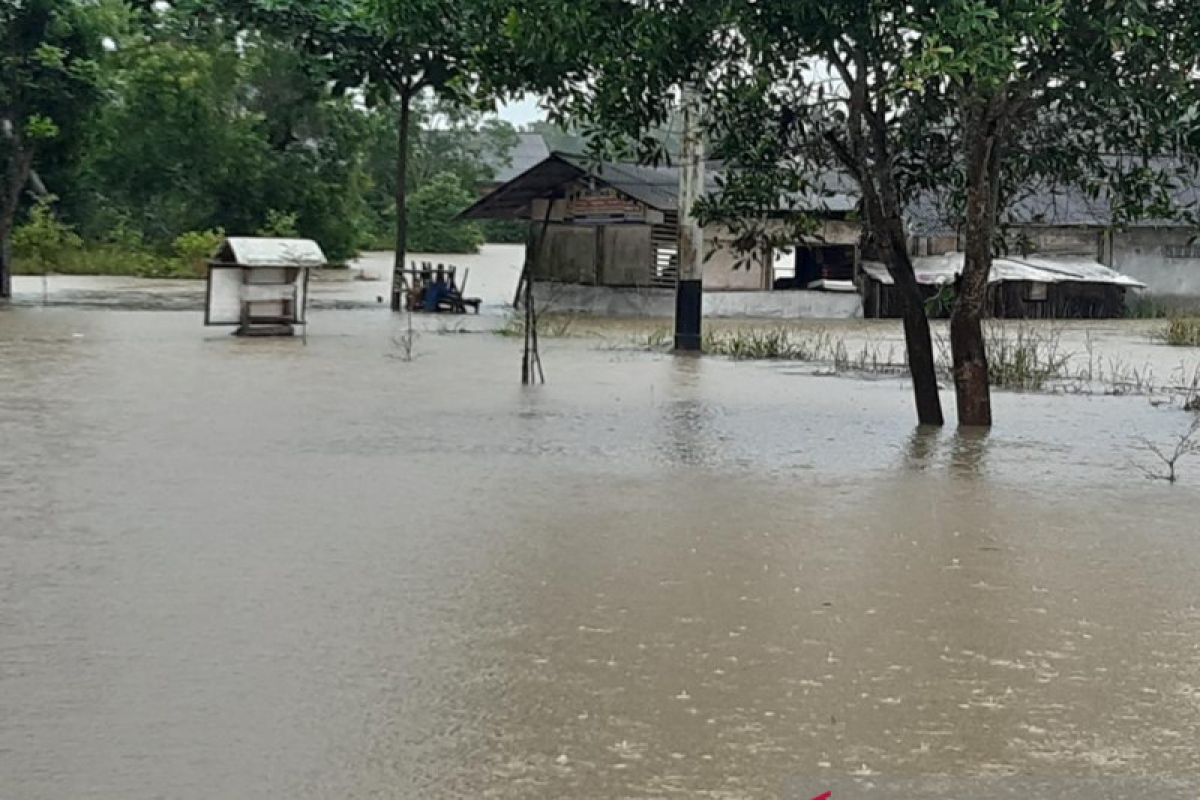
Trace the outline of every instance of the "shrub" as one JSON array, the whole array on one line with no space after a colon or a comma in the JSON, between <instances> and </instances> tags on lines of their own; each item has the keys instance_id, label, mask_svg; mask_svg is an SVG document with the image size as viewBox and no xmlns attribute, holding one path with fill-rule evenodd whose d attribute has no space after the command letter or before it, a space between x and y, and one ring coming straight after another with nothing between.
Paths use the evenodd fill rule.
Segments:
<instances>
[{"instance_id":1,"label":"shrub","mask_svg":"<svg viewBox=\"0 0 1200 800\"><path fill-rule=\"evenodd\" d=\"M1058 329L1021 324L1014 329L998 322L990 322L984 331L990 383L992 387L1020 391L1042 391L1049 383L1067 377L1069 355L1060 350L1059 333Z\"/></svg>"},{"instance_id":2,"label":"shrub","mask_svg":"<svg viewBox=\"0 0 1200 800\"><path fill-rule=\"evenodd\" d=\"M1200 317L1176 317L1169 320L1166 326L1152 334L1154 339L1168 345L1193 347L1200 346Z\"/></svg>"},{"instance_id":3,"label":"shrub","mask_svg":"<svg viewBox=\"0 0 1200 800\"><path fill-rule=\"evenodd\" d=\"M476 253L483 242L483 236L478 226L473 223L460 221L455 216L471 204L473 197L454 173L444 172L437 175L414 193L408 203L408 249L413 252L452 253Z\"/></svg>"},{"instance_id":4,"label":"shrub","mask_svg":"<svg viewBox=\"0 0 1200 800\"><path fill-rule=\"evenodd\" d=\"M267 212L267 222L257 230L257 235L267 237L293 238L299 236L297 224L298 214L283 212L272 209Z\"/></svg>"},{"instance_id":5,"label":"shrub","mask_svg":"<svg viewBox=\"0 0 1200 800\"><path fill-rule=\"evenodd\" d=\"M33 272L43 272L54 269L59 263L78 253L82 247L82 241L72 227L60 221L51 206L57 198L50 196L39 199L31 211L27 222L13 230L11 239L15 257L18 262L25 260L22 271Z\"/></svg>"},{"instance_id":6,"label":"shrub","mask_svg":"<svg viewBox=\"0 0 1200 800\"><path fill-rule=\"evenodd\" d=\"M499 244L525 244L528 238L529 226L528 222L517 220L483 220L480 227L485 242Z\"/></svg>"},{"instance_id":7,"label":"shrub","mask_svg":"<svg viewBox=\"0 0 1200 800\"><path fill-rule=\"evenodd\" d=\"M185 232L174 240L172 247L184 270L195 276L202 276L206 274L207 261L214 256L225 236L223 229L217 228L209 230Z\"/></svg>"}]
</instances>

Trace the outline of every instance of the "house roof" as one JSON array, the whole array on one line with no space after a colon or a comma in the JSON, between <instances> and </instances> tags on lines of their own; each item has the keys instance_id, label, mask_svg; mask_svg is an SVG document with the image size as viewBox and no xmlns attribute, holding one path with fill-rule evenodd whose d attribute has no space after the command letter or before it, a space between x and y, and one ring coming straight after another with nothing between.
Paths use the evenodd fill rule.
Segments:
<instances>
[{"instance_id":1,"label":"house roof","mask_svg":"<svg viewBox=\"0 0 1200 800\"><path fill-rule=\"evenodd\" d=\"M1093 195L1076 184L1057 185L1047 182L1036 181L1024 187L1019 197L1004 211L1002 222L1008 225L1068 227L1109 227L1116 222L1111 196L1103 187ZM961 214L956 214L946 194L931 190L909 203L906 209L906 220L911 234L924 236L953 235L960 227ZM1173 175L1175 188L1171 195L1171 201L1177 209L1200 209L1200 167L1187 159L1170 157L1151 158L1147 165L1155 171ZM1139 227L1192 227L1184 219L1145 218L1129 223ZM1135 159L1136 164L1141 164L1140 158L1133 156L1110 156L1104 159L1114 165L1118 159Z\"/></svg>"},{"instance_id":2,"label":"house roof","mask_svg":"<svg viewBox=\"0 0 1200 800\"><path fill-rule=\"evenodd\" d=\"M550 151L542 135L535 133L519 133L517 143L500 159L488 164L495 170L493 183L505 183L512 180L550 156Z\"/></svg>"},{"instance_id":3,"label":"house roof","mask_svg":"<svg viewBox=\"0 0 1200 800\"><path fill-rule=\"evenodd\" d=\"M214 259L214 263L234 265L253 268L277 267L321 267L327 263L325 256L317 243L310 239L253 237L229 237L223 242Z\"/></svg>"},{"instance_id":4,"label":"house roof","mask_svg":"<svg viewBox=\"0 0 1200 800\"><path fill-rule=\"evenodd\" d=\"M460 216L475 219L528 217L530 200L549 195L564 184L584 176L595 178L629 197L659 211L674 211L678 208L679 166L648 166L619 162L597 162L589 157L555 151L519 172L514 159L514 176L475 203ZM1077 186L1055 186L1033 184L1005 211L1004 224L1073 227L1108 227L1115 221L1111 200L1103 191L1094 197ZM813 175L814 191L780 196L778 211L800 210L847 214L858 209L861 196L853 179L845 172L829 170ZM909 203L904 211L909 234L921 236L955 235L960 227L960 216L944 192L928 191ZM1173 200L1180 207L1200 207L1200 183L1181 161L1177 166L1172 162L1158 167L1177 170L1179 187ZM724 165L709 161L705 174L705 194L719 192ZM1186 226L1182 220L1145 219L1136 221L1137 226Z\"/></svg>"},{"instance_id":5,"label":"house roof","mask_svg":"<svg viewBox=\"0 0 1200 800\"><path fill-rule=\"evenodd\" d=\"M649 166L620 162L598 162L581 155L554 152L548 157L487 194L459 216L470 219L519 218L528 217L530 201L549 195L565 184L583 177L590 177L653 209L665 212L677 211L680 178L678 165ZM853 211L857 206L857 198L851 193L847 182L831 173L821 178L819 191L781 198L779 210L800 209L838 213ZM724 170L720 162L708 162L705 172L705 194L714 194L719 191Z\"/></svg>"},{"instance_id":6,"label":"house roof","mask_svg":"<svg viewBox=\"0 0 1200 800\"><path fill-rule=\"evenodd\" d=\"M1144 284L1093 260L1084 258L1054 257L1033 254L1028 256L994 257L989 279L990 284L1014 281L1024 281L1044 283L1059 283L1074 282L1111 284L1132 288L1145 288ZM925 285L951 284L962 271L965 257L963 253L950 253L945 255L913 258L913 265L918 283ZM862 268L869 276L886 285L893 285L893 280L885 265L878 262L863 261Z\"/></svg>"}]
</instances>

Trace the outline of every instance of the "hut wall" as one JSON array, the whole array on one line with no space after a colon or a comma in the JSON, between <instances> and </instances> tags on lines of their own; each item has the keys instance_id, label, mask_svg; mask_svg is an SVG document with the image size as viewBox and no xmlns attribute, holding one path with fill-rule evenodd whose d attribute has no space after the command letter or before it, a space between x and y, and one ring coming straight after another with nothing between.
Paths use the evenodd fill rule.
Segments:
<instances>
[{"instance_id":1,"label":"hut wall","mask_svg":"<svg viewBox=\"0 0 1200 800\"><path fill-rule=\"evenodd\" d=\"M1012 281L991 287L989 291L989 305L992 315L998 318L1021 319L1103 319L1123 316L1125 291L1123 287L1101 283L1067 282L1040 285L1045 292L1045 299L1034 299L1037 295L1035 290L1039 285L1024 281Z\"/></svg>"},{"instance_id":2,"label":"hut wall","mask_svg":"<svg viewBox=\"0 0 1200 800\"><path fill-rule=\"evenodd\" d=\"M651 238L651 227L647 225L608 225L600 229L599 242L601 248L599 273L597 283L601 285L630 287L648 285L653 257Z\"/></svg>"},{"instance_id":3,"label":"hut wall","mask_svg":"<svg viewBox=\"0 0 1200 800\"><path fill-rule=\"evenodd\" d=\"M1145 227L1114 231L1112 237L1111 267L1146 284L1148 292L1157 295L1195 298L1200 295L1200 242L1194 241L1196 234L1194 229Z\"/></svg>"},{"instance_id":4,"label":"hut wall","mask_svg":"<svg viewBox=\"0 0 1200 800\"><path fill-rule=\"evenodd\" d=\"M865 273L860 276L864 318L901 318L903 314L903 301L898 288L894 285L883 284ZM927 301L937 295L940 287L925 285L920 285L923 300Z\"/></svg>"},{"instance_id":5,"label":"hut wall","mask_svg":"<svg viewBox=\"0 0 1200 800\"><path fill-rule=\"evenodd\" d=\"M747 255L737 251L732 244L733 237L729 230L721 226L707 226L704 231L704 252L706 259L703 265L703 280L705 290L768 290L773 272L773 258L767 263L757 257L746 260Z\"/></svg>"},{"instance_id":6,"label":"hut wall","mask_svg":"<svg viewBox=\"0 0 1200 800\"><path fill-rule=\"evenodd\" d=\"M1007 244L1013 254L1017 255L1023 252L1032 252L1044 255L1077 256L1093 259L1100 259L1103 254L1104 235L1102 229L1091 227L1036 226L1025 226L1008 232Z\"/></svg>"},{"instance_id":7,"label":"hut wall","mask_svg":"<svg viewBox=\"0 0 1200 800\"><path fill-rule=\"evenodd\" d=\"M1012 282L990 285L987 298L986 313L995 318L1024 319L1095 319L1118 318L1124 315L1125 301L1125 288L1109 284L1068 282L1042 285L1045 289L1045 300L1036 300L1037 293L1033 282ZM894 285L885 285L864 274L862 279L864 316L871 318L900 318L903 308L899 292ZM921 290L926 301L936 295L938 287L922 285Z\"/></svg>"},{"instance_id":8,"label":"hut wall","mask_svg":"<svg viewBox=\"0 0 1200 800\"><path fill-rule=\"evenodd\" d=\"M571 283L595 284L597 276L597 228L592 226L576 226L551 223L547 230L542 257L538 259L538 268L535 273L535 279Z\"/></svg>"}]
</instances>

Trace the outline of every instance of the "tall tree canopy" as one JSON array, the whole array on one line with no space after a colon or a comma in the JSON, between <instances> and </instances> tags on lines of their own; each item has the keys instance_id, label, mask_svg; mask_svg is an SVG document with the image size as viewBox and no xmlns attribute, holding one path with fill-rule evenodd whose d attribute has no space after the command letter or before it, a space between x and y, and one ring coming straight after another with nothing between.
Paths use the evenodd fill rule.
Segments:
<instances>
[{"instance_id":1,"label":"tall tree canopy","mask_svg":"<svg viewBox=\"0 0 1200 800\"><path fill-rule=\"evenodd\" d=\"M102 56L106 34L121 7L102 3L81 3L70 0L11 0L0 6L0 251L11 233L20 200L37 163L66 159L79 142L82 128L98 95L98 59ZM0 275L0 295L7 281Z\"/></svg>"},{"instance_id":2,"label":"tall tree canopy","mask_svg":"<svg viewBox=\"0 0 1200 800\"><path fill-rule=\"evenodd\" d=\"M395 256L391 304L394 311L401 307L399 271L404 267L407 250L407 176L414 102L424 94L466 102L477 90L478 54L493 40L498 42L506 6L492 0L226 0L225 5L246 23L267 32L290 39L313 57L340 89L356 93L372 107L394 107L398 119L394 186L396 211Z\"/></svg>"},{"instance_id":3,"label":"tall tree canopy","mask_svg":"<svg viewBox=\"0 0 1200 800\"><path fill-rule=\"evenodd\" d=\"M704 99L713 154L728 163L722 192L703 204L702 215L741 227L745 243L795 241L805 228L803 208L794 207L790 226L765 225L766 213L787 206L787 197L817 197L848 177L859 190L866 243L887 265L905 301L904 324L920 422L941 423L930 335L908 252L907 208L931 192L944 196L966 241L966 265L952 316L952 344L960 423L988 426L991 419L980 317L1001 210L1031 179L1078 183L1094 193L1105 192L1120 215L1179 213L1170 202L1181 159L1187 175L1196 149L1197 5L1168 0L1115 3L1110 0L927 0L915 3L890 0L656 0L652 2L526 0L539 18L559 21L522 32L533 38L569 41L580 55L561 86L547 86L562 114L586 118L601 151L618 142L649 161L664 155L647 132L664 121L683 81L696 83Z\"/></svg>"},{"instance_id":4,"label":"tall tree canopy","mask_svg":"<svg viewBox=\"0 0 1200 800\"><path fill-rule=\"evenodd\" d=\"M247 21L222 4L195 0L131 4L118 0L39 0L0 5L5 45L0 83L0 168L5 228L29 226L14 241L19 269L105 270L116 266L139 274L191 274L171 262L181 236L188 242L212 242L222 231L244 235L289 229L317 239L332 259L346 259L363 247L388 247L395 230L396 165L399 124L395 95L379 94L366 104L370 83L350 84L347 70L296 44L301 33L286 25L276 30L253 20L277 20L273 12ZM470 192L502 167L517 139L513 128L463 101L470 94L445 86L458 102L437 102L429 91L412 98L407 192L414 192L448 171ZM476 247L479 230L466 226L446 246ZM31 190L49 187L35 212ZM51 231L64 233L44 246L32 246ZM423 214L417 225L429 224L435 215ZM437 207L449 220L457 210Z\"/></svg>"}]
</instances>

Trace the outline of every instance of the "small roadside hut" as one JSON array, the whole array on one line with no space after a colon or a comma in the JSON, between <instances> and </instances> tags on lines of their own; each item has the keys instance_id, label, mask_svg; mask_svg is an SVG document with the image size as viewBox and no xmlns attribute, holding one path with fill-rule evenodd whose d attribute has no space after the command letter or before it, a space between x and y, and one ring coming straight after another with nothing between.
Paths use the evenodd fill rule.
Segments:
<instances>
[{"instance_id":1,"label":"small roadside hut","mask_svg":"<svg viewBox=\"0 0 1200 800\"><path fill-rule=\"evenodd\" d=\"M1026 256L1007 256L994 258L989 280L986 313L996 318L1041 319L1097 319L1122 317L1125 311L1127 290L1144 288L1144 284L1090 259L1079 257L1054 257L1034 254ZM902 315L901 300L891 277L883 263L864 261L861 266L860 284L864 302L864 315L869 318L896 318ZM962 272L965 258L963 253L954 252L943 255L913 258L917 280L927 301L942 292L950 293ZM935 304L932 313L936 316L946 316L950 304Z\"/></svg>"},{"instance_id":2,"label":"small roadside hut","mask_svg":"<svg viewBox=\"0 0 1200 800\"><path fill-rule=\"evenodd\" d=\"M310 269L326 266L325 256L315 241L307 239L248 237L230 237L223 242L215 257L209 262L206 296L205 326L236 326L235 334L249 336L294 336L295 326L305 326Z\"/></svg>"}]
</instances>

